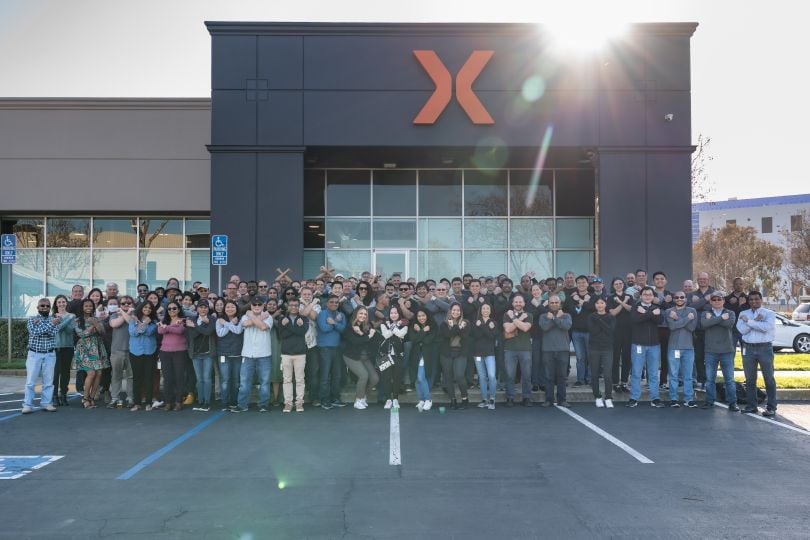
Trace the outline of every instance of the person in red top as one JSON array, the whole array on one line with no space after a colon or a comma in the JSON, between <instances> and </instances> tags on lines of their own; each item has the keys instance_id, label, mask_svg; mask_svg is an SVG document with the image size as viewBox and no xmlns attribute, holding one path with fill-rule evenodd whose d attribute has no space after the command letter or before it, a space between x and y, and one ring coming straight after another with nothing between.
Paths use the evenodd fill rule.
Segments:
<instances>
[{"instance_id":1,"label":"person in red top","mask_svg":"<svg viewBox=\"0 0 810 540\"><path fill-rule=\"evenodd\" d=\"M181 305L174 301L167 303L164 319L158 324L158 333L163 336L159 354L161 368L164 376L164 399L166 403L166 410L182 410L186 365L187 350L188 348L185 330L185 320L181 315Z\"/></svg>"}]
</instances>

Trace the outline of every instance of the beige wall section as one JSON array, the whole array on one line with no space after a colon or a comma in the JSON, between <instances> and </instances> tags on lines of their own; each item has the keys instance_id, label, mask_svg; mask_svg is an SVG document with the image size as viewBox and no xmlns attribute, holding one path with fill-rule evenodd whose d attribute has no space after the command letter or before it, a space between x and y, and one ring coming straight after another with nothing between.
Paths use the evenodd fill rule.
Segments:
<instances>
[{"instance_id":1,"label":"beige wall section","mask_svg":"<svg viewBox=\"0 0 810 540\"><path fill-rule=\"evenodd\" d=\"M0 212L7 214L17 212L43 212L154 211L187 213L210 212L210 160L205 146L210 141L210 99L0 99Z\"/></svg>"}]
</instances>

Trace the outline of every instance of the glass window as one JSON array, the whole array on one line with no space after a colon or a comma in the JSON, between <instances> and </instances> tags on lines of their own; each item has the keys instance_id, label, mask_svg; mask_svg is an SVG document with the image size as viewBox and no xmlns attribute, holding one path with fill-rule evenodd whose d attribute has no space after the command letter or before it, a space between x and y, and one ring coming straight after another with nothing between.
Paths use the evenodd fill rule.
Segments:
<instances>
[{"instance_id":1,"label":"glass window","mask_svg":"<svg viewBox=\"0 0 810 540\"><path fill-rule=\"evenodd\" d=\"M535 249L540 248L545 249L549 249L553 247L553 230L552 219L534 218L517 218L510 220L510 226L511 248Z\"/></svg>"},{"instance_id":2,"label":"glass window","mask_svg":"<svg viewBox=\"0 0 810 540\"><path fill-rule=\"evenodd\" d=\"M595 216L595 182L594 171L587 169L580 170L562 170L556 172L556 216Z\"/></svg>"},{"instance_id":3,"label":"glass window","mask_svg":"<svg viewBox=\"0 0 810 540\"><path fill-rule=\"evenodd\" d=\"M0 222L0 231L3 234L15 234L17 238L17 249L44 247L44 219L38 218L7 218Z\"/></svg>"},{"instance_id":4,"label":"glass window","mask_svg":"<svg viewBox=\"0 0 810 540\"><path fill-rule=\"evenodd\" d=\"M210 249L211 243L210 236L211 232L210 227L210 220L204 219L206 220L188 219L186 222L185 234L186 232L186 242L185 246L188 248L193 248Z\"/></svg>"},{"instance_id":5,"label":"glass window","mask_svg":"<svg viewBox=\"0 0 810 540\"><path fill-rule=\"evenodd\" d=\"M46 257L47 271L47 295L52 296L59 294L64 294L69 296L72 286L78 284L83 285L86 289L90 287L91 264L90 249L48 249Z\"/></svg>"},{"instance_id":6,"label":"glass window","mask_svg":"<svg viewBox=\"0 0 810 540\"><path fill-rule=\"evenodd\" d=\"M370 248L370 219L367 218L363 219L326 219L326 245L327 249Z\"/></svg>"},{"instance_id":7,"label":"glass window","mask_svg":"<svg viewBox=\"0 0 810 540\"><path fill-rule=\"evenodd\" d=\"M17 249L17 263L13 265L2 265L2 290L0 294L2 313L4 317L8 317L8 272L13 269L11 304L12 308L12 317L27 317L37 313L37 301L43 296L44 249Z\"/></svg>"},{"instance_id":8,"label":"glass window","mask_svg":"<svg viewBox=\"0 0 810 540\"><path fill-rule=\"evenodd\" d=\"M773 229L773 224L772 217L762 217L761 220L761 233L772 233Z\"/></svg>"},{"instance_id":9,"label":"glass window","mask_svg":"<svg viewBox=\"0 0 810 540\"><path fill-rule=\"evenodd\" d=\"M461 247L461 219L449 218L421 218L419 221L419 248L446 248L457 249Z\"/></svg>"},{"instance_id":10,"label":"glass window","mask_svg":"<svg viewBox=\"0 0 810 540\"><path fill-rule=\"evenodd\" d=\"M327 216L370 216L370 171L365 170L347 171L334 171L330 170L327 174L327 192L326 196L327 210Z\"/></svg>"},{"instance_id":11,"label":"glass window","mask_svg":"<svg viewBox=\"0 0 810 540\"><path fill-rule=\"evenodd\" d=\"M504 218L497 218L493 219L485 218L478 218L474 219L465 219L464 224L464 249L499 248L507 248L507 220Z\"/></svg>"},{"instance_id":12,"label":"glass window","mask_svg":"<svg viewBox=\"0 0 810 540\"><path fill-rule=\"evenodd\" d=\"M327 265L331 268L335 268L335 272L343 273L346 278L352 276L359 277L363 271L368 271L371 267L371 254L370 250L326 250Z\"/></svg>"},{"instance_id":13,"label":"glass window","mask_svg":"<svg viewBox=\"0 0 810 540\"><path fill-rule=\"evenodd\" d=\"M185 278L186 287L196 281L200 281L208 284L211 274L211 256L210 249L195 249L186 251Z\"/></svg>"},{"instance_id":14,"label":"glass window","mask_svg":"<svg viewBox=\"0 0 810 540\"><path fill-rule=\"evenodd\" d=\"M465 250L464 255L464 272L472 274L475 278L484 275L489 275L496 276L507 271L507 251L485 251Z\"/></svg>"},{"instance_id":15,"label":"glass window","mask_svg":"<svg viewBox=\"0 0 810 540\"><path fill-rule=\"evenodd\" d=\"M790 222L791 232L797 232L802 231L803 227L803 217L800 213L799 215L792 215L790 218Z\"/></svg>"},{"instance_id":16,"label":"glass window","mask_svg":"<svg viewBox=\"0 0 810 540\"><path fill-rule=\"evenodd\" d=\"M325 171L317 169L304 171L304 216L324 216Z\"/></svg>"},{"instance_id":17,"label":"glass window","mask_svg":"<svg viewBox=\"0 0 810 540\"><path fill-rule=\"evenodd\" d=\"M63 218L48 218L46 223L47 245L50 248L74 248L89 247L90 243L90 218L75 219Z\"/></svg>"},{"instance_id":18,"label":"glass window","mask_svg":"<svg viewBox=\"0 0 810 540\"><path fill-rule=\"evenodd\" d=\"M556 276L562 276L566 272L570 270L576 275L589 275L593 270L594 263L592 251L556 251Z\"/></svg>"},{"instance_id":19,"label":"glass window","mask_svg":"<svg viewBox=\"0 0 810 540\"><path fill-rule=\"evenodd\" d=\"M450 279L461 274L462 262L462 251L420 251L418 255L418 276L420 280L431 278L437 281L444 277Z\"/></svg>"},{"instance_id":20,"label":"glass window","mask_svg":"<svg viewBox=\"0 0 810 540\"><path fill-rule=\"evenodd\" d=\"M93 223L93 248L135 248L137 243L137 219L108 219L94 218Z\"/></svg>"},{"instance_id":21,"label":"glass window","mask_svg":"<svg viewBox=\"0 0 810 540\"><path fill-rule=\"evenodd\" d=\"M325 236L324 219L317 219L315 220L304 220L304 248L324 248L325 244Z\"/></svg>"},{"instance_id":22,"label":"glass window","mask_svg":"<svg viewBox=\"0 0 810 540\"><path fill-rule=\"evenodd\" d=\"M303 277L307 279L312 279L320 273L320 269L324 264L324 250L305 250L303 256Z\"/></svg>"},{"instance_id":23,"label":"glass window","mask_svg":"<svg viewBox=\"0 0 810 540\"><path fill-rule=\"evenodd\" d=\"M464 170L464 198L465 216L508 216L507 184L507 170Z\"/></svg>"},{"instance_id":24,"label":"glass window","mask_svg":"<svg viewBox=\"0 0 810 540\"><path fill-rule=\"evenodd\" d=\"M556 248L576 248L593 249L594 245L594 234L593 219L588 218L586 219L556 219Z\"/></svg>"},{"instance_id":25,"label":"glass window","mask_svg":"<svg viewBox=\"0 0 810 540\"><path fill-rule=\"evenodd\" d=\"M113 282L118 283L120 294L136 294L137 260L136 249L110 249L108 250L93 250L93 286L104 290L106 283Z\"/></svg>"},{"instance_id":26,"label":"glass window","mask_svg":"<svg viewBox=\"0 0 810 540\"><path fill-rule=\"evenodd\" d=\"M375 219L373 225L373 244L375 248L416 248L416 219Z\"/></svg>"},{"instance_id":27,"label":"glass window","mask_svg":"<svg viewBox=\"0 0 810 540\"><path fill-rule=\"evenodd\" d=\"M183 227L182 220L156 217L147 217L139 219L139 228L140 246L146 248L183 248Z\"/></svg>"},{"instance_id":28,"label":"glass window","mask_svg":"<svg viewBox=\"0 0 810 540\"><path fill-rule=\"evenodd\" d=\"M375 216L416 216L416 171L398 170L374 170L373 175L373 195L374 205L373 212Z\"/></svg>"},{"instance_id":29,"label":"glass window","mask_svg":"<svg viewBox=\"0 0 810 540\"><path fill-rule=\"evenodd\" d=\"M535 171L527 170L511 170L510 175L510 211L512 216L551 216L553 212L553 170L544 170L535 179Z\"/></svg>"},{"instance_id":30,"label":"glass window","mask_svg":"<svg viewBox=\"0 0 810 540\"><path fill-rule=\"evenodd\" d=\"M419 175L419 216L461 216L462 196L461 170L420 170Z\"/></svg>"},{"instance_id":31,"label":"glass window","mask_svg":"<svg viewBox=\"0 0 810 540\"><path fill-rule=\"evenodd\" d=\"M510 261L510 276L516 284L519 282L520 277L530 272L534 272L534 277L540 280L553 275L552 251L544 251L512 250L509 255Z\"/></svg>"},{"instance_id":32,"label":"glass window","mask_svg":"<svg viewBox=\"0 0 810 540\"><path fill-rule=\"evenodd\" d=\"M139 271L138 276L139 281L148 284L151 290L158 286L165 286L168 278L175 278L182 280L184 273L184 261L183 250L142 249L140 252Z\"/></svg>"}]
</instances>

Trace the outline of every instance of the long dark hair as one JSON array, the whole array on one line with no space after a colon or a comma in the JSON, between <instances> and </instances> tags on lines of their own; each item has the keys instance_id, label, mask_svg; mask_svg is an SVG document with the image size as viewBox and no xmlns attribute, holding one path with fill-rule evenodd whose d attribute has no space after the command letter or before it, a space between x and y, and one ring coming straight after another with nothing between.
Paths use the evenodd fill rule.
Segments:
<instances>
[{"instance_id":1,"label":"long dark hair","mask_svg":"<svg viewBox=\"0 0 810 540\"><path fill-rule=\"evenodd\" d=\"M176 301L170 301L165 307L165 311L163 320L163 324L167 325L171 324L171 316L169 312L169 306L175 305L178 309L178 317L182 318L183 313L181 304Z\"/></svg>"},{"instance_id":2,"label":"long dark hair","mask_svg":"<svg viewBox=\"0 0 810 540\"><path fill-rule=\"evenodd\" d=\"M226 321L231 322L231 320L226 313L226 309L228 305L233 305L235 308L237 321L239 318L240 309L237 302L232 300L226 300L224 304L222 312L222 316Z\"/></svg>"},{"instance_id":3,"label":"long dark hair","mask_svg":"<svg viewBox=\"0 0 810 540\"><path fill-rule=\"evenodd\" d=\"M414 313L414 316L411 322L411 325L422 324L418 322L418 315L423 312L426 315L427 319L426 325L431 327L430 333L434 331L434 321L432 316L424 307L418 307Z\"/></svg>"},{"instance_id":4,"label":"long dark hair","mask_svg":"<svg viewBox=\"0 0 810 540\"><path fill-rule=\"evenodd\" d=\"M104 296L102 291L98 288L92 288L88 293L86 297L88 300L94 292L98 292L100 297L100 300L98 304L100 304L104 302ZM94 308L98 306L94 301Z\"/></svg>"},{"instance_id":5,"label":"long dark hair","mask_svg":"<svg viewBox=\"0 0 810 540\"><path fill-rule=\"evenodd\" d=\"M96 307L94 302L89 297L82 300L80 309L77 315L77 324L81 330L86 330L86 321L85 317L84 308L85 304L90 303L93 307L94 312Z\"/></svg>"},{"instance_id":6,"label":"long dark hair","mask_svg":"<svg viewBox=\"0 0 810 540\"><path fill-rule=\"evenodd\" d=\"M152 321L156 320L157 310L156 306L152 302L148 301L145 301L138 305L135 311L135 316L137 320L142 321L144 316L143 313L143 308L148 305L151 309L149 316Z\"/></svg>"},{"instance_id":7,"label":"long dark hair","mask_svg":"<svg viewBox=\"0 0 810 540\"><path fill-rule=\"evenodd\" d=\"M370 283L366 280L362 280L358 282L356 289L356 293L365 307L369 307L374 300L375 296ZM366 288L365 294L361 296L359 288L363 284Z\"/></svg>"},{"instance_id":8,"label":"long dark hair","mask_svg":"<svg viewBox=\"0 0 810 540\"><path fill-rule=\"evenodd\" d=\"M60 294L55 297L53 303L52 310L52 314L55 315L58 313L58 309L56 305L58 299L63 298L69 306L70 301L68 299L65 295Z\"/></svg>"}]
</instances>

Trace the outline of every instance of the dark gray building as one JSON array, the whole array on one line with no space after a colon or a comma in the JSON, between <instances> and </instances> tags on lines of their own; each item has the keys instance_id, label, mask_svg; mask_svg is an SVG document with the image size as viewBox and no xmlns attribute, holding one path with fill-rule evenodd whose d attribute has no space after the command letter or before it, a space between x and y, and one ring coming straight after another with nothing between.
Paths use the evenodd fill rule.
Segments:
<instances>
[{"instance_id":1,"label":"dark gray building","mask_svg":"<svg viewBox=\"0 0 810 540\"><path fill-rule=\"evenodd\" d=\"M294 275L313 275L322 263L344 272L402 270L415 277L506 273L514 277L532 269L540 276L561 274L566 270L617 275L638 267L666 269L674 280L690 276L690 39L696 23L634 24L629 35L587 58L571 59L554 55L541 29L527 24L365 24L208 22L212 38L211 209L212 231L232 237L230 271L246 275L275 275L275 268L291 268Z\"/></svg>"}]
</instances>

